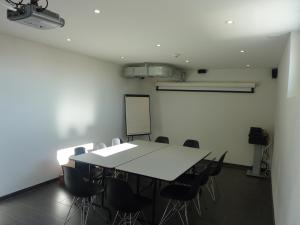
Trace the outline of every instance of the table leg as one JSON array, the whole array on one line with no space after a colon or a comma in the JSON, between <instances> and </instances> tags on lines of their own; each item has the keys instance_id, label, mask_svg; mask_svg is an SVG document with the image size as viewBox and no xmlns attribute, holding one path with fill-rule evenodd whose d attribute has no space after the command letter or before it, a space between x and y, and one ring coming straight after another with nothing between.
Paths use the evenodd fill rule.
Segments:
<instances>
[{"instance_id":1,"label":"table leg","mask_svg":"<svg viewBox=\"0 0 300 225\"><path fill-rule=\"evenodd\" d=\"M152 202L153 200L152 205L153 203L152 208L152 223L150 224L155 225L155 221L156 217L155 219L156 213L156 197L157 181L154 177L153 188L153 195Z\"/></svg>"},{"instance_id":2,"label":"table leg","mask_svg":"<svg viewBox=\"0 0 300 225\"><path fill-rule=\"evenodd\" d=\"M139 196L140 192L140 176L138 175L136 175L136 192Z\"/></svg>"},{"instance_id":3,"label":"table leg","mask_svg":"<svg viewBox=\"0 0 300 225\"><path fill-rule=\"evenodd\" d=\"M108 212L109 220L111 221L112 218L111 211L109 208L104 206L104 200L106 192L105 186L105 182L106 170L107 169L103 168L102 181L103 182L101 182L104 187L104 190L101 195L102 195L101 198L101 208L107 211Z\"/></svg>"}]
</instances>

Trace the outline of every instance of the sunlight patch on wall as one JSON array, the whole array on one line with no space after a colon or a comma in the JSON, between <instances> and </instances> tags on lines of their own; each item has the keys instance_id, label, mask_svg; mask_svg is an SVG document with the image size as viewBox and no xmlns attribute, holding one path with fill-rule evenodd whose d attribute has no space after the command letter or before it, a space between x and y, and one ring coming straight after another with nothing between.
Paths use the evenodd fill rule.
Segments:
<instances>
[{"instance_id":1,"label":"sunlight patch on wall","mask_svg":"<svg viewBox=\"0 0 300 225\"><path fill-rule=\"evenodd\" d=\"M94 149L94 145L93 143L89 143L87 144L86 144L70 147L62 149L57 150L57 159L59 163L59 165L63 165L68 163L69 161L69 157L74 155L74 152L75 148L80 147L84 147L86 151L86 152Z\"/></svg>"},{"instance_id":2,"label":"sunlight patch on wall","mask_svg":"<svg viewBox=\"0 0 300 225\"><path fill-rule=\"evenodd\" d=\"M76 95L67 95L62 97L57 106L57 119L56 123L57 123L58 134L60 138L64 138L80 136L85 135L89 127L93 125L95 121L95 106L93 98L88 96L84 97L80 96Z\"/></svg>"},{"instance_id":3,"label":"sunlight patch on wall","mask_svg":"<svg viewBox=\"0 0 300 225\"><path fill-rule=\"evenodd\" d=\"M136 145L128 143L124 143L122 144L113 146L102 149L95 151L92 152L92 154L94 154L99 155L103 157L107 157L121 152L129 150L138 146L139 145Z\"/></svg>"}]
</instances>

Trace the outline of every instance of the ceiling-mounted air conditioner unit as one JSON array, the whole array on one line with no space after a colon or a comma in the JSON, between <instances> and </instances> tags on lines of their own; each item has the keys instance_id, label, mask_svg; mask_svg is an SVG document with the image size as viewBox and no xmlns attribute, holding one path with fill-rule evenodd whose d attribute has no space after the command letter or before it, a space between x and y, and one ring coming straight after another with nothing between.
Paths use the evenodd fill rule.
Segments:
<instances>
[{"instance_id":1,"label":"ceiling-mounted air conditioner unit","mask_svg":"<svg viewBox=\"0 0 300 225\"><path fill-rule=\"evenodd\" d=\"M125 77L130 78L169 78L182 81L184 77L184 71L172 65L167 64L153 63L145 63L141 64L134 64L126 65L124 68L123 73Z\"/></svg>"},{"instance_id":2,"label":"ceiling-mounted air conditioner unit","mask_svg":"<svg viewBox=\"0 0 300 225\"><path fill-rule=\"evenodd\" d=\"M240 93L254 93L255 89L255 82L157 82L156 85L156 90L159 91L175 91L196 92L219 92Z\"/></svg>"}]
</instances>

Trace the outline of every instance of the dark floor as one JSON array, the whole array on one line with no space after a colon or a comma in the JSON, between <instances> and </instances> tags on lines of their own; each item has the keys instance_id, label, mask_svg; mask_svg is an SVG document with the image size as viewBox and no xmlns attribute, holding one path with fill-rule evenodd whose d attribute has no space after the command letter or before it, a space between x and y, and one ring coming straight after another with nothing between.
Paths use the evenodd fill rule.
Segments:
<instances>
[{"instance_id":1,"label":"dark floor","mask_svg":"<svg viewBox=\"0 0 300 225\"><path fill-rule=\"evenodd\" d=\"M245 171L240 169L232 168L224 168L223 172L217 179L219 190L219 198L216 204L212 202L205 188L203 192L202 201L202 207L208 208L200 219L193 208L189 211L190 225L273 225L272 199L271 194L271 186L269 180L258 179L245 176ZM62 225L69 208L71 201L71 197L59 184L59 182L54 182L22 194L10 199L0 202L0 225ZM88 224L93 225L106 224L101 217L107 215L101 210L96 210L96 212L92 212L89 217ZM158 201L157 217L159 218L165 205L166 201L158 197ZM69 224L74 225L80 224L80 217L76 213ZM167 224L174 225L181 224L180 219L176 216L171 220ZM146 210L146 215L150 216L151 208Z\"/></svg>"}]
</instances>

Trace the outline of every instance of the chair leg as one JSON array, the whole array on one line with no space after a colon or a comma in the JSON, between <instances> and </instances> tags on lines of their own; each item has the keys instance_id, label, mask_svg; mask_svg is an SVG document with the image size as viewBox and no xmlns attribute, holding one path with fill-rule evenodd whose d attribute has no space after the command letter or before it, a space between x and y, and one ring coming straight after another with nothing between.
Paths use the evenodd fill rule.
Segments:
<instances>
[{"instance_id":1,"label":"chair leg","mask_svg":"<svg viewBox=\"0 0 300 225\"><path fill-rule=\"evenodd\" d=\"M159 224L159 225L163 225L167 220L177 213L178 213L182 210L183 206L183 204L181 202L177 201L169 200L169 201L166 208L163 216ZM173 204L173 206L169 206L172 204Z\"/></svg>"},{"instance_id":2,"label":"chair leg","mask_svg":"<svg viewBox=\"0 0 300 225\"><path fill-rule=\"evenodd\" d=\"M112 225L114 225L119 214L119 212L118 210L114 218Z\"/></svg>"},{"instance_id":3,"label":"chair leg","mask_svg":"<svg viewBox=\"0 0 300 225\"><path fill-rule=\"evenodd\" d=\"M137 220L138 220L138 219L140 212L139 210L134 216L133 219L133 225L135 225Z\"/></svg>"},{"instance_id":4,"label":"chair leg","mask_svg":"<svg viewBox=\"0 0 300 225\"><path fill-rule=\"evenodd\" d=\"M165 220L167 216L166 215L169 208L169 204L170 205L172 200L169 200L163 214L161 219L159 225L162 225Z\"/></svg>"},{"instance_id":5,"label":"chair leg","mask_svg":"<svg viewBox=\"0 0 300 225\"><path fill-rule=\"evenodd\" d=\"M200 217L202 216L202 213L200 201L200 195L198 192L196 199L193 199L193 202L197 212Z\"/></svg>"},{"instance_id":6,"label":"chair leg","mask_svg":"<svg viewBox=\"0 0 300 225\"><path fill-rule=\"evenodd\" d=\"M206 186L208 190L213 201L216 202L216 199L214 185L214 178L210 177L209 181Z\"/></svg>"},{"instance_id":7,"label":"chair leg","mask_svg":"<svg viewBox=\"0 0 300 225\"><path fill-rule=\"evenodd\" d=\"M180 213L180 211L177 211L178 214L180 218L183 225L185 225L185 223Z\"/></svg>"},{"instance_id":8,"label":"chair leg","mask_svg":"<svg viewBox=\"0 0 300 225\"><path fill-rule=\"evenodd\" d=\"M88 215L89 215L90 207L92 207L92 201L93 203L92 199L90 202L89 199L85 199L85 203L86 202L84 206L84 225L88 224L87 223Z\"/></svg>"},{"instance_id":9,"label":"chair leg","mask_svg":"<svg viewBox=\"0 0 300 225\"><path fill-rule=\"evenodd\" d=\"M202 216L201 204L200 203L200 193L198 192L197 196L197 200L199 212L200 216Z\"/></svg>"},{"instance_id":10,"label":"chair leg","mask_svg":"<svg viewBox=\"0 0 300 225\"><path fill-rule=\"evenodd\" d=\"M69 217L72 209L75 203L76 199L76 197L73 197L72 203L69 210L65 220L64 225L68 223L71 217Z\"/></svg>"},{"instance_id":11,"label":"chair leg","mask_svg":"<svg viewBox=\"0 0 300 225\"><path fill-rule=\"evenodd\" d=\"M187 204L185 201L184 206L185 210L184 208L185 213L186 225L190 224L189 223L188 218L188 213L187 208L188 210Z\"/></svg>"}]
</instances>

